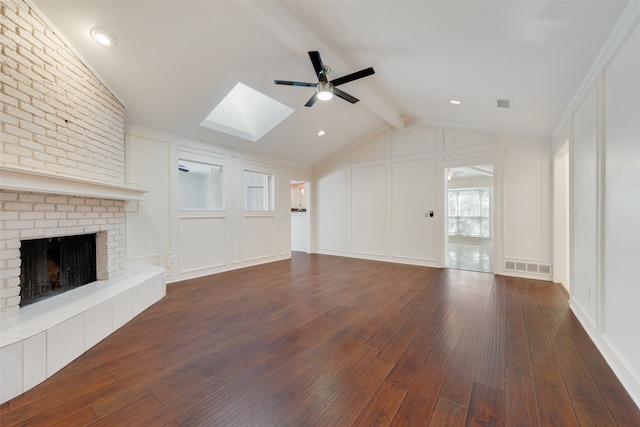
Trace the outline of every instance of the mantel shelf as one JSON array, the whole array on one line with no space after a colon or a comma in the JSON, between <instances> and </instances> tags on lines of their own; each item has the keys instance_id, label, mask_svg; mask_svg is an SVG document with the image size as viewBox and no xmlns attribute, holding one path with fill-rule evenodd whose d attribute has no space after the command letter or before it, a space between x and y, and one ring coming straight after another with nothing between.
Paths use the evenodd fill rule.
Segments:
<instances>
[{"instance_id":1,"label":"mantel shelf","mask_svg":"<svg viewBox=\"0 0 640 427\"><path fill-rule=\"evenodd\" d=\"M77 196L129 201L132 200L142 201L147 190L124 185L94 181L80 178L51 174L30 170L6 166L0 166L0 189L5 190Z\"/></svg>"}]
</instances>

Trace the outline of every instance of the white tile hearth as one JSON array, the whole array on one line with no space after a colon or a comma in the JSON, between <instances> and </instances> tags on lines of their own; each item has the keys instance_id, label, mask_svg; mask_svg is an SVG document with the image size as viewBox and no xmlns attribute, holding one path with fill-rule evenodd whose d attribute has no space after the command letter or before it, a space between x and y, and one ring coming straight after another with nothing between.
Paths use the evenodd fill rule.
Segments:
<instances>
[{"instance_id":1,"label":"white tile hearth","mask_svg":"<svg viewBox=\"0 0 640 427\"><path fill-rule=\"evenodd\" d=\"M29 366L31 368L23 372L23 389L27 390L46 380L47 376L46 367L46 360L47 354L46 350L47 332L44 331L27 339L22 342L23 350L23 362L25 366Z\"/></svg>"},{"instance_id":2,"label":"white tile hearth","mask_svg":"<svg viewBox=\"0 0 640 427\"><path fill-rule=\"evenodd\" d=\"M111 279L91 283L64 293L21 308L18 314L3 319L0 328L0 404L5 402L23 393L49 377L164 296L166 292L164 269L152 266L137 266L129 268L125 275Z\"/></svg>"}]
</instances>

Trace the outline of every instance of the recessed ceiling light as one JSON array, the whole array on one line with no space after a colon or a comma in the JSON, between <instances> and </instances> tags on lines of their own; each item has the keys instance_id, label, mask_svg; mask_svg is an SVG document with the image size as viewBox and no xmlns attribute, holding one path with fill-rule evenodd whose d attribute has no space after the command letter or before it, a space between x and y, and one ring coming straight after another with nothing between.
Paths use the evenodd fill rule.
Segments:
<instances>
[{"instance_id":1,"label":"recessed ceiling light","mask_svg":"<svg viewBox=\"0 0 640 427\"><path fill-rule=\"evenodd\" d=\"M322 136L325 135L325 131L324 130L320 130L317 134L318 136Z\"/></svg>"},{"instance_id":2,"label":"recessed ceiling light","mask_svg":"<svg viewBox=\"0 0 640 427\"><path fill-rule=\"evenodd\" d=\"M115 46L117 43L117 39L115 35L111 32L107 30L102 28L95 27L90 30L90 34L93 39L100 44L106 46Z\"/></svg>"},{"instance_id":3,"label":"recessed ceiling light","mask_svg":"<svg viewBox=\"0 0 640 427\"><path fill-rule=\"evenodd\" d=\"M449 101L451 103L449 104L456 105L460 105L461 103L461 101L459 100L453 99Z\"/></svg>"}]
</instances>

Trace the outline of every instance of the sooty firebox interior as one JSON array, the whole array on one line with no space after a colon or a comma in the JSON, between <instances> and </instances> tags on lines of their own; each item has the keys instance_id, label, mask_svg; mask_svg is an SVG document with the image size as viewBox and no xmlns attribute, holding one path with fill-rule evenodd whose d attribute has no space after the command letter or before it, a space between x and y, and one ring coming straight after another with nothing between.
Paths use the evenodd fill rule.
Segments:
<instances>
[{"instance_id":1,"label":"sooty firebox interior","mask_svg":"<svg viewBox=\"0 0 640 427\"><path fill-rule=\"evenodd\" d=\"M73 289L96 280L96 234L82 235L21 241L20 253L21 257L20 293L21 299L20 306L24 306L45 298Z\"/></svg>"}]
</instances>

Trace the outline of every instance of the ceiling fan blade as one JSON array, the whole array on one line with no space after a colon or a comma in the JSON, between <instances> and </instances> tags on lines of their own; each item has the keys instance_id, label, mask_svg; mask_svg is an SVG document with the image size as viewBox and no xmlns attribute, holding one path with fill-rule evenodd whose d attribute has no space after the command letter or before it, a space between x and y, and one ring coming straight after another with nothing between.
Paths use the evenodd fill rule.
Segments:
<instances>
[{"instance_id":1,"label":"ceiling fan blade","mask_svg":"<svg viewBox=\"0 0 640 427\"><path fill-rule=\"evenodd\" d=\"M339 97L353 104L359 101L358 99L337 88L334 87L333 90L334 95Z\"/></svg>"},{"instance_id":2,"label":"ceiling fan blade","mask_svg":"<svg viewBox=\"0 0 640 427\"><path fill-rule=\"evenodd\" d=\"M275 80L274 81L275 84L284 85L300 86L309 87L317 87L317 83L297 82L293 81Z\"/></svg>"},{"instance_id":3,"label":"ceiling fan blade","mask_svg":"<svg viewBox=\"0 0 640 427\"><path fill-rule=\"evenodd\" d=\"M305 105L305 107L310 107L316 102L318 98L317 97L317 91L307 102Z\"/></svg>"},{"instance_id":4,"label":"ceiling fan blade","mask_svg":"<svg viewBox=\"0 0 640 427\"><path fill-rule=\"evenodd\" d=\"M374 68L370 67L335 79L330 82L335 86L341 85L373 74L375 73Z\"/></svg>"},{"instance_id":5,"label":"ceiling fan blade","mask_svg":"<svg viewBox=\"0 0 640 427\"><path fill-rule=\"evenodd\" d=\"M327 81L326 75L325 73L324 66L321 59L319 51L309 51L308 53L316 74L320 82L321 81Z\"/></svg>"}]
</instances>

